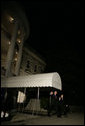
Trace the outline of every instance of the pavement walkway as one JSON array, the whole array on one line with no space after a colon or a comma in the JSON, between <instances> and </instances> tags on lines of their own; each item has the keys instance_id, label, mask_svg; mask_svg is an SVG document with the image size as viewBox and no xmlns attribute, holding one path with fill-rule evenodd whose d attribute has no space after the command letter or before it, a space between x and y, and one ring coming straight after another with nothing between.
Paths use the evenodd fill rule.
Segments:
<instances>
[{"instance_id":1,"label":"pavement walkway","mask_svg":"<svg viewBox=\"0 0 85 126\"><path fill-rule=\"evenodd\" d=\"M59 118L55 115L53 115L50 117L49 117L45 115L45 116L36 115L21 113L16 113L10 121L7 121L1 122L1 125L84 125L84 113L80 112L72 112L74 113L70 113L66 116L61 116L63 117Z\"/></svg>"}]
</instances>

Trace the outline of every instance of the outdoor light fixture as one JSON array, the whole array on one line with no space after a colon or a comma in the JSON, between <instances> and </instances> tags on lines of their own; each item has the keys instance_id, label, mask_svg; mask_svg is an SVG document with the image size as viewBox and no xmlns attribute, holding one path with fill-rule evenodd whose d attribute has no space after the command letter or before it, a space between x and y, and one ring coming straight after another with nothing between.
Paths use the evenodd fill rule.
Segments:
<instances>
[{"instance_id":1,"label":"outdoor light fixture","mask_svg":"<svg viewBox=\"0 0 85 126\"><path fill-rule=\"evenodd\" d=\"M17 58L13 59L16 61L17 61Z\"/></svg>"},{"instance_id":2,"label":"outdoor light fixture","mask_svg":"<svg viewBox=\"0 0 85 126\"><path fill-rule=\"evenodd\" d=\"M9 19L12 24L14 20L15 19L10 16Z\"/></svg>"},{"instance_id":3,"label":"outdoor light fixture","mask_svg":"<svg viewBox=\"0 0 85 126\"><path fill-rule=\"evenodd\" d=\"M21 43L21 40L19 39L17 39L18 43Z\"/></svg>"},{"instance_id":4,"label":"outdoor light fixture","mask_svg":"<svg viewBox=\"0 0 85 126\"><path fill-rule=\"evenodd\" d=\"M8 44L10 45L11 43L9 40Z\"/></svg>"},{"instance_id":5,"label":"outdoor light fixture","mask_svg":"<svg viewBox=\"0 0 85 126\"><path fill-rule=\"evenodd\" d=\"M21 30L18 30L18 34L19 36L21 32L19 31Z\"/></svg>"},{"instance_id":6,"label":"outdoor light fixture","mask_svg":"<svg viewBox=\"0 0 85 126\"><path fill-rule=\"evenodd\" d=\"M18 54L17 50L16 53L17 54Z\"/></svg>"}]
</instances>

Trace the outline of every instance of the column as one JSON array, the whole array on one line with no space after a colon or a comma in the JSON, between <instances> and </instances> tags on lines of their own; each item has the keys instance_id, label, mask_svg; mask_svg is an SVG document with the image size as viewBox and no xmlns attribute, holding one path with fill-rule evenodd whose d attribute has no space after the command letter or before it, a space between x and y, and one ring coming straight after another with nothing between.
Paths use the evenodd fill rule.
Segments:
<instances>
[{"instance_id":1,"label":"column","mask_svg":"<svg viewBox=\"0 0 85 126\"><path fill-rule=\"evenodd\" d=\"M19 46L19 47L18 60L17 59L15 70L15 74L18 75L19 75L20 70L20 66L22 57L23 46L24 40L24 36L23 34L21 42Z\"/></svg>"},{"instance_id":2,"label":"column","mask_svg":"<svg viewBox=\"0 0 85 126\"><path fill-rule=\"evenodd\" d=\"M39 94L39 90L40 88L38 86L38 92L36 102L36 113L37 115L40 110L40 103Z\"/></svg>"},{"instance_id":3,"label":"column","mask_svg":"<svg viewBox=\"0 0 85 126\"><path fill-rule=\"evenodd\" d=\"M17 35L18 27L18 22L16 20L13 33L11 40L11 44L8 51L7 57L6 70L6 77L10 76L11 66L12 61L13 57L15 44Z\"/></svg>"},{"instance_id":4,"label":"column","mask_svg":"<svg viewBox=\"0 0 85 126\"><path fill-rule=\"evenodd\" d=\"M39 86L38 89L37 99L39 99Z\"/></svg>"}]
</instances>

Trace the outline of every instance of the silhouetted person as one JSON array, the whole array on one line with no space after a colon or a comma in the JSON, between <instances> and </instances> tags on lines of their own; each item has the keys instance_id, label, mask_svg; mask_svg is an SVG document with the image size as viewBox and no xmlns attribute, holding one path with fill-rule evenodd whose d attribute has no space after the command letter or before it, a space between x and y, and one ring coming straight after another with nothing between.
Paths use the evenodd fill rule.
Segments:
<instances>
[{"instance_id":1,"label":"silhouetted person","mask_svg":"<svg viewBox=\"0 0 85 126\"><path fill-rule=\"evenodd\" d=\"M50 94L48 106L48 116L50 116L52 110L53 104L53 91L51 91Z\"/></svg>"},{"instance_id":2,"label":"silhouetted person","mask_svg":"<svg viewBox=\"0 0 85 126\"><path fill-rule=\"evenodd\" d=\"M54 108L56 112L57 115L58 107L58 92L56 91L54 91L53 100L54 104Z\"/></svg>"},{"instance_id":3,"label":"silhouetted person","mask_svg":"<svg viewBox=\"0 0 85 126\"><path fill-rule=\"evenodd\" d=\"M63 116L64 112L64 96L65 95L61 94L61 113Z\"/></svg>"},{"instance_id":4,"label":"silhouetted person","mask_svg":"<svg viewBox=\"0 0 85 126\"><path fill-rule=\"evenodd\" d=\"M58 103L58 107L57 116L60 117L64 114L64 104L63 95L62 93L59 97Z\"/></svg>"}]
</instances>

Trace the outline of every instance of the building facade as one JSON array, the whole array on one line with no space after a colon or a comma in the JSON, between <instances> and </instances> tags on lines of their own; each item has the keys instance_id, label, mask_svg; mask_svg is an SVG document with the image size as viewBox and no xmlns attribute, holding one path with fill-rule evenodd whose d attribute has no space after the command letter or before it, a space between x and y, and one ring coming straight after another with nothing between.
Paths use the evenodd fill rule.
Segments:
<instances>
[{"instance_id":1,"label":"building facade","mask_svg":"<svg viewBox=\"0 0 85 126\"><path fill-rule=\"evenodd\" d=\"M8 2L9 1L5 2L7 1L2 1L1 18L1 73L2 77L7 77L17 75L15 76L19 75L20 66L22 54L23 44L25 40L29 37L29 25L25 14L22 9L18 6L16 2L12 1Z\"/></svg>"},{"instance_id":2,"label":"building facade","mask_svg":"<svg viewBox=\"0 0 85 126\"><path fill-rule=\"evenodd\" d=\"M23 49L22 58L20 70L20 75L24 75L33 74L43 73L45 71L46 63L45 62L40 55L35 52L35 50L30 47L26 48L25 46Z\"/></svg>"},{"instance_id":3,"label":"building facade","mask_svg":"<svg viewBox=\"0 0 85 126\"><path fill-rule=\"evenodd\" d=\"M28 39L29 35L30 28L29 27L29 23L25 14L22 8L14 1L2 1L1 16L1 82L3 86L3 80L7 79L13 76L18 76L31 74L35 74L44 72L46 64L39 55L38 56L32 48L29 48L29 49L24 46L24 42ZM10 96L10 93L12 98L13 98L13 105L15 109L17 98L16 92L20 91L18 90L20 89L16 89L16 90L11 88L11 91L7 92ZM7 99L10 101L11 97L10 99Z\"/></svg>"},{"instance_id":4,"label":"building facade","mask_svg":"<svg viewBox=\"0 0 85 126\"><path fill-rule=\"evenodd\" d=\"M18 76L20 72L20 66L22 57L23 45L26 40L29 36L30 29L29 27L29 23L23 9L19 4L14 1L2 1L1 12L1 83L3 86L3 80L8 79L10 77L14 76ZM5 107L5 108L9 108L10 110L14 108L16 108L17 102L16 104L17 99L17 95L18 89L6 88L7 86L6 85L5 90L6 91L3 95L3 91L1 95L1 96L4 95L1 103L3 104L4 98L5 99L7 99L8 99L8 102L6 103L4 103L4 106L8 106L6 105L9 104L9 107ZM5 97L5 94L8 94L6 96L6 98ZM1 104L1 110L3 107L2 106ZM10 95L10 99L9 97Z\"/></svg>"}]
</instances>

